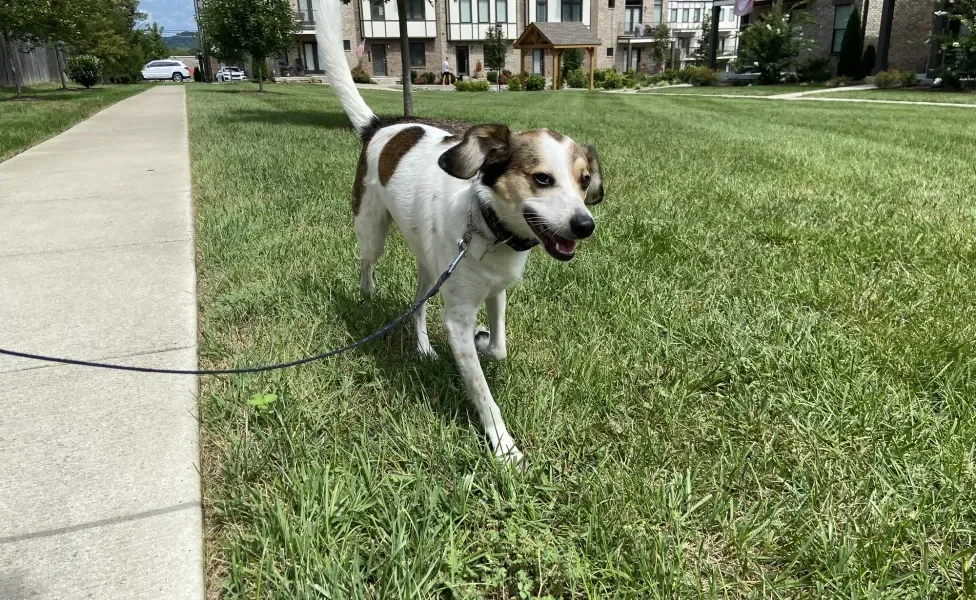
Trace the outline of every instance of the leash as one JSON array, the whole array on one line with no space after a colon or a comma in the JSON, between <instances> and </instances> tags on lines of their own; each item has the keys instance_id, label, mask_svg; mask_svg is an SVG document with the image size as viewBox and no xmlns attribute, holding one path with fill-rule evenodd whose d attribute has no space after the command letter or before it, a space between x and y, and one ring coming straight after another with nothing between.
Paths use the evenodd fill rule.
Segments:
<instances>
[{"instance_id":1,"label":"leash","mask_svg":"<svg viewBox=\"0 0 976 600\"><path fill-rule=\"evenodd\" d=\"M267 365L228 369L186 370L130 366L54 357L0 349L0 354L16 357L48 362L96 368L143 373L181 375L220 375L258 373L279 370L329 358L350 351L385 335L418 310L426 302L438 293L441 287L449 278L468 250L471 239L471 231L467 230L458 242L458 253L425 296L414 304L410 309L400 315L377 331L357 341L337 349L292 361Z\"/></svg>"}]
</instances>

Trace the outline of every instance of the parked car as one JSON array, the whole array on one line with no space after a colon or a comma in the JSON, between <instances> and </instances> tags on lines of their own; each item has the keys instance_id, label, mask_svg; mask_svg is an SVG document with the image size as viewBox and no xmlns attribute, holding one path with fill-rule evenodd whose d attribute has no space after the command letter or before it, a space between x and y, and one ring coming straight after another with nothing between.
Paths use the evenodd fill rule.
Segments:
<instances>
[{"instance_id":1,"label":"parked car","mask_svg":"<svg viewBox=\"0 0 976 600\"><path fill-rule=\"evenodd\" d=\"M216 81L242 81L246 79L245 73L239 67L221 67L215 75Z\"/></svg>"},{"instance_id":2,"label":"parked car","mask_svg":"<svg viewBox=\"0 0 976 600\"><path fill-rule=\"evenodd\" d=\"M172 80L176 82L180 82L191 77L191 72L185 64L179 61L171 60L156 60L145 65L141 72L143 80Z\"/></svg>"}]
</instances>

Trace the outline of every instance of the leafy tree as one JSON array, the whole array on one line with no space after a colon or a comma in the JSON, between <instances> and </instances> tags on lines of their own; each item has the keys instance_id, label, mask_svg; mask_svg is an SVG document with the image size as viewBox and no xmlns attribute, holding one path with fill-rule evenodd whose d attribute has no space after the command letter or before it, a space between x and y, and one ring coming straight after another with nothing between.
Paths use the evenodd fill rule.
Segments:
<instances>
[{"instance_id":1,"label":"leafy tree","mask_svg":"<svg viewBox=\"0 0 976 600\"><path fill-rule=\"evenodd\" d=\"M871 74L874 70L877 59L876 52L874 45L868 45L865 49L861 62L861 74L865 77Z\"/></svg>"},{"instance_id":2,"label":"leafy tree","mask_svg":"<svg viewBox=\"0 0 976 600\"><path fill-rule=\"evenodd\" d=\"M938 69L939 83L948 87L960 88L965 85L973 86L972 78L976 75L976 0L941 0L938 5L940 9L934 13L945 21L945 28L943 32L933 37L940 46L942 66Z\"/></svg>"},{"instance_id":3,"label":"leafy tree","mask_svg":"<svg viewBox=\"0 0 976 600\"><path fill-rule=\"evenodd\" d=\"M8 68L12 72L16 88L16 95L21 97L22 91L21 75L17 69L14 57L21 48L28 52L38 45L42 44L44 39L44 31L50 10L50 6L48 0L0 0L0 40L5 46L9 60Z\"/></svg>"},{"instance_id":4,"label":"leafy tree","mask_svg":"<svg viewBox=\"0 0 976 600\"><path fill-rule=\"evenodd\" d=\"M810 47L812 40L806 40L796 33L801 25L812 20L804 13L797 13L792 17L777 6L763 15L756 21L748 26L739 36L738 64L740 68L750 68L758 70L760 83L768 84L779 82L782 72L795 64L797 58L803 49Z\"/></svg>"},{"instance_id":5,"label":"leafy tree","mask_svg":"<svg viewBox=\"0 0 976 600\"><path fill-rule=\"evenodd\" d=\"M667 25L662 23L656 27L653 32L654 39L650 45L651 57L657 67L666 60L671 44L671 38L670 30Z\"/></svg>"},{"instance_id":6,"label":"leafy tree","mask_svg":"<svg viewBox=\"0 0 976 600\"><path fill-rule=\"evenodd\" d=\"M863 79L864 75L862 71L863 40L857 8L855 5L849 17L844 35L838 60L837 73L838 77L848 77L854 80Z\"/></svg>"},{"instance_id":7,"label":"leafy tree","mask_svg":"<svg viewBox=\"0 0 976 600\"><path fill-rule=\"evenodd\" d=\"M562 75L564 80L568 73L581 68L583 63L583 54L581 49L577 48L573 48L564 52L562 59Z\"/></svg>"},{"instance_id":8,"label":"leafy tree","mask_svg":"<svg viewBox=\"0 0 976 600\"><path fill-rule=\"evenodd\" d=\"M503 31L500 25L497 23L486 30L484 46L485 66L490 70L495 72L495 77L500 90L501 77L501 73L505 66L505 62L507 50L507 46Z\"/></svg>"},{"instance_id":9,"label":"leafy tree","mask_svg":"<svg viewBox=\"0 0 976 600\"><path fill-rule=\"evenodd\" d=\"M710 52L711 44L711 14L706 14L702 22L701 36L701 40L694 54L694 60L697 65L703 65L707 64Z\"/></svg>"},{"instance_id":10,"label":"leafy tree","mask_svg":"<svg viewBox=\"0 0 976 600\"><path fill-rule=\"evenodd\" d=\"M216 55L227 60L242 60L249 56L256 64L265 65L268 57L280 51L292 42L298 31L293 2L289 0L205 0L199 15L201 28L206 32L208 42L212 45ZM260 91L264 91L264 68L257 72Z\"/></svg>"}]
</instances>

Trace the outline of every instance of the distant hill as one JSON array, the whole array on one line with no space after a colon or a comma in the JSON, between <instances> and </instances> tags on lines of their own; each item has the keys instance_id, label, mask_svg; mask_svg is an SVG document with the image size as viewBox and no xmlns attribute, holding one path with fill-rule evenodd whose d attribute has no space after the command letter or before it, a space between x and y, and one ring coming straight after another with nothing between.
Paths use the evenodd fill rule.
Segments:
<instances>
[{"instance_id":1,"label":"distant hill","mask_svg":"<svg viewBox=\"0 0 976 600\"><path fill-rule=\"evenodd\" d=\"M189 49L194 51L198 48L197 41L197 33L192 31L187 31L173 35L163 37L164 41L170 49Z\"/></svg>"}]
</instances>

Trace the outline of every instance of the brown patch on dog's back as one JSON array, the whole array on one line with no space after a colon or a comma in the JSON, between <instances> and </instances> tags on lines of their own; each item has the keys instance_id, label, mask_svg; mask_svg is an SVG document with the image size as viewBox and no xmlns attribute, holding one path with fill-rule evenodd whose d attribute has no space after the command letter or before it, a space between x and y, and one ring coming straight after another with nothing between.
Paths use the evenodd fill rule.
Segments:
<instances>
[{"instance_id":1,"label":"brown patch on dog's back","mask_svg":"<svg viewBox=\"0 0 976 600\"><path fill-rule=\"evenodd\" d=\"M392 177L401 159L424 137L425 131L422 127L415 126L406 128L398 132L385 144L380 153L378 164L378 173L381 184L385 186Z\"/></svg>"}]
</instances>

